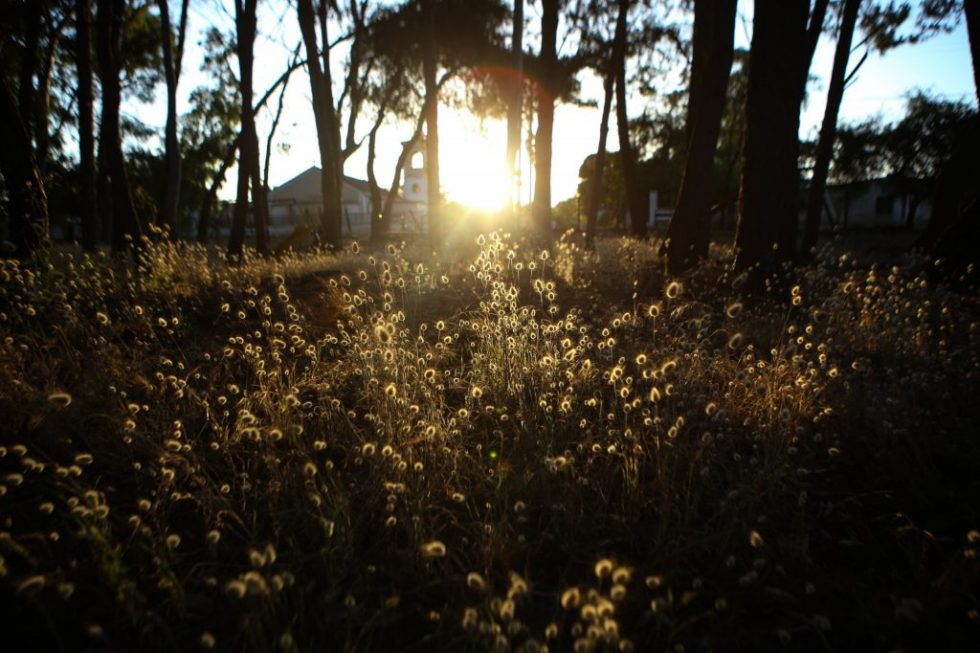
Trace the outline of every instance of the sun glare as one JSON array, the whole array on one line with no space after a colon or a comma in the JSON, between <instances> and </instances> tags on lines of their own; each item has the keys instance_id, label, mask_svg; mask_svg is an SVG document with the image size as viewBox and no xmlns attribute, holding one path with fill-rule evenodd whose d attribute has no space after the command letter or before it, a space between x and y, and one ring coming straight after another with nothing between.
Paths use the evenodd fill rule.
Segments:
<instances>
[{"instance_id":1,"label":"sun glare","mask_svg":"<svg viewBox=\"0 0 980 653\"><path fill-rule=\"evenodd\" d=\"M510 195L507 170L505 164L506 132L503 123L489 122L481 128L471 116L461 113L450 115L440 143L441 165L440 175L443 188L448 199L475 209L492 212L501 209L508 203Z\"/></svg>"}]
</instances>

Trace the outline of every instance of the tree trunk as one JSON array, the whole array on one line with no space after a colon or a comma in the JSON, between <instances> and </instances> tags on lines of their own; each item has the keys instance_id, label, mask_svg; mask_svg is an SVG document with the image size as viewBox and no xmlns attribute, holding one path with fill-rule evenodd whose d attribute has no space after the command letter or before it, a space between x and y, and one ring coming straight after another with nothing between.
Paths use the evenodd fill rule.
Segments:
<instances>
[{"instance_id":1,"label":"tree trunk","mask_svg":"<svg viewBox=\"0 0 980 653\"><path fill-rule=\"evenodd\" d=\"M557 58L556 44L560 2L556 0L542 0L541 26L542 30L540 55L541 83L545 90L538 95L538 124L535 140L535 181L533 205L533 220L545 243L550 244L553 238L551 208L551 181L554 119Z\"/></svg>"},{"instance_id":2,"label":"tree trunk","mask_svg":"<svg viewBox=\"0 0 980 653\"><path fill-rule=\"evenodd\" d=\"M256 32L256 0L236 0L235 7L241 110L241 124L236 202L229 246L229 256L240 259L244 250L244 238L249 206L249 188L251 187L252 210L256 232L256 244L261 255L269 254L266 230L268 208L264 203L265 195L261 187L258 140L255 123L255 114L252 102L253 89L254 43Z\"/></svg>"},{"instance_id":3,"label":"tree trunk","mask_svg":"<svg viewBox=\"0 0 980 653\"><path fill-rule=\"evenodd\" d=\"M800 109L804 93L808 59L806 35L809 0L758 0L756 4L750 57L746 109L746 131L744 143L744 167L741 181L739 222L737 227L735 270L751 272L751 289L761 289L763 279L774 271L777 264L791 260L794 254L798 220L799 201L798 138Z\"/></svg>"},{"instance_id":4,"label":"tree trunk","mask_svg":"<svg viewBox=\"0 0 980 653\"><path fill-rule=\"evenodd\" d=\"M96 48L102 84L102 123L100 129L100 151L104 152L111 197L112 249L114 253L130 250L136 258L142 245L141 240L142 231L135 212L123 154L120 121L121 86L119 77L122 63L120 53L125 0L99 0L96 21Z\"/></svg>"},{"instance_id":5,"label":"tree trunk","mask_svg":"<svg viewBox=\"0 0 980 653\"><path fill-rule=\"evenodd\" d=\"M507 116L507 148L506 152L512 220L514 225L518 225L518 213L520 202L521 171L520 166L520 152L522 125L523 99L523 39L524 17L524 0L514 0L514 7L512 49L514 76Z\"/></svg>"},{"instance_id":6,"label":"tree trunk","mask_svg":"<svg viewBox=\"0 0 980 653\"><path fill-rule=\"evenodd\" d=\"M693 42L693 57L687 120L688 144L687 158L676 209L668 229L668 268L672 274L679 274L691 268L708 254L711 218L711 203L714 196L714 161L727 95L727 90L733 59L736 0L696 0Z\"/></svg>"},{"instance_id":7,"label":"tree trunk","mask_svg":"<svg viewBox=\"0 0 980 653\"><path fill-rule=\"evenodd\" d=\"M977 149L980 145L980 117L974 116L958 126L954 142L955 146L949 160L944 164L934 186L930 216L925 228L916 241L916 246L934 253L943 237L964 214L964 200L970 197L971 191L975 196L977 189L975 162ZM976 250L976 242L955 243L955 239L947 238L942 248L948 253L957 249Z\"/></svg>"},{"instance_id":8,"label":"tree trunk","mask_svg":"<svg viewBox=\"0 0 980 653\"><path fill-rule=\"evenodd\" d=\"M970 48L975 88L978 104L980 107L980 0L964 0L964 8Z\"/></svg>"},{"instance_id":9,"label":"tree trunk","mask_svg":"<svg viewBox=\"0 0 980 653\"><path fill-rule=\"evenodd\" d=\"M845 0L829 86L827 100L817 147L814 168L807 199L804 234L800 253L805 257L809 257L817 243L828 174L832 156L839 110L845 89L847 70L853 34L856 26L861 0Z\"/></svg>"},{"instance_id":10,"label":"tree trunk","mask_svg":"<svg viewBox=\"0 0 980 653\"><path fill-rule=\"evenodd\" d=\"M424 104L420 112L411 138L405 142L397 160L388 194L385 200L381 216L381 222L385 224L385 229L390 230L391 214L401 181L402 173L410 152L414 149L417 142L421 138L426 119L428 107Z\"/></svg>"},{"instance_id":11,"label":"tree trunk","mask_svg":"<svg viewBox=\"0 0 980 653\"><path fill-rule=\"evenodd\" d=\"M620 155L633 235L639 238L645 238L647 234L647 220L648 206L639 177L637 158L630 139L626 94L626 73L627 31L628 13L633 0L619 0L613 48L613 55L616 77L616 99L617 124L620 147Z\"/></svg>"},{"instance_id":12,"label":"tree trunk","mask_svg":"<svg viewBox=\"0 0 980 653\"><path fill-rule=\"evenodd\" d=\"M93 252L96 246L97 232L96 182L93 122L93 102L89 0L76 0L76 61L78 81L78 95L79 171L79 210L81 222L82 244L85 251Z\"/></svg>"},{"instance_id":13,"label":"tree trunk","mask_svg":"<svg viewBox=\"0 0 980 653\"><path fill-rule=\"evenodd\" d=\"M610 115L613 90L613 78L612 71L607 70L604 79L604 88L603 105L600 123L598 148L595 159L595 168L593 172L591 185L586 208L586 249L594 250L598 214L603 192L603 180L606 157L609 119Z\"/></svg>"},{"instance_id":14,"label":"tree trunk","mask_svg":"<svg viewBox=\"0 0 980 653\"><path fill-rule=\"evenodd\" d=\"M48 230L47 201L43 182L34 160L32 147L17 106L17 101L9 87L5 76L0 75L0 134L3 144L0 148L0 166L8 199L7 210L10 236L18 257L25 258L48 244Z\"/></svg>"},{"instance_id":15,"label":"tree trunk","mask_svg":"<svg viewBox=\"0 0 980 653\"><path fill-rule=\"evenodd\" d=\"M169 230L171 239L177 237L177 216L180 195L182 162L177 131L178 118L176 97L179 80L184 39L186 31L188 0L182 0L181 14L179 19L177 39L177 50L175 55L172 41L173 37L169 12L169 0L157 0L161 18L161 37L167 99L167 115L165 129L165 173L163 196L157 222L159 226Z\"/></svg>"},{"instance_id":16,"label":"tree trunk","mask_svg":"<svg viewBox=\"0 0 980 653\"><path fill-rule=\"evenodd\" d=\"M35 91L34 76L37 69L38 53L41 29L43 23L44 3L38 1L26 3L27 7L25 19L24 46L23 54L20 64L18 94L18 111L21 123L21 127L27 136L27 140L33 150L33 137L34 97Z\"/></svg>"},{"instance_id":17,"label":"tree trunk","mask_svg":"<svg viewBox=\"0 0 980 653\"><path fill-rule=\"evenodd\" d=\"M381 242L387 233L390 225L383 220L383 202L381 190L378 184L374 168L376 156L376 147L377 133L381 123L378 121L369 133L366 171L369 185L370 199L370 241L375 242ZM397 189L393 187L389 194L395 193Z\"/></svg>"},{"instance_id":18,"label":"tree trunk","mask_svg":"<svg viewBox=\"0 0 980 653\"><path fill-rule=\"evenodd\" d=\"M438 246L444 236L443 231L441 202L438 117L439 113L439 102L438 95L435 22L435 10L432 5L432 0L423 0L422 4L427 30L423 45L423 71L425 90L426 124L425 159L427 195L427 218L430 237L434 244Z\"/></svg>"},{"instance_id":19,"label":"tree trunk","mask_svg":"<svg viewBox=\"0 0 980 653\"><path fill-rule=\"evenodd\" d=\"M402 72L399 68L393 80L389 80L387 89L382 98L377 109L377 115L369 133L366 172L369 185L370 201L370 241L379 243L389 233L390 223L383 221L384 202L381 190L377 182L375 170L377 135L384 122L390 102L395 98L402 80ZM393 185L389 194L397 194L397 185Z\"/></svg>"},{"instance_id":20,"label":"tree trunk","mask_svg":"<svg viewBox=\"0 0 980 653\"><path fill-rule=\"evenodd\" d=\"M39 72L36 93L34 127L35 149L35 159L42 176L46 173L48 166L50 143L49 125L50 119L50 89L53 70L56 63L55 56L59 46L63 24L53 24L49 27L52 31L49 38L42 66Z\"/></svg>"},{"instance_id":21,"label":"tree trunk","mask_svg":"<svg viewBox=\"0 0 980 653\"><path fill-rule=\"evenodd\" d=\"M320 53L316 32L316 16L311 0L297 0L297 15L307 56L307 65L310 81L317 138L321 161L321 190L322 202L321 225L323 239L332 248L339 249L342 242L342 227L339 132L334 104L326 27L326 6L322 0L317 8L320 17L321 37L324 44L323 57L325 65L321 67Z\"/></svg>"}]
</instances>

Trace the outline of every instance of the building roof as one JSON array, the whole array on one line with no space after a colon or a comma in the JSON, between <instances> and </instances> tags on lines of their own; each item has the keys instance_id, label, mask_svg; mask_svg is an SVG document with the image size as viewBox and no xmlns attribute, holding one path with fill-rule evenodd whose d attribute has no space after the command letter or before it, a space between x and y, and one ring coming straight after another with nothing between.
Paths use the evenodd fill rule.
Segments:
<instances>
[{"instance_id":1,"label":"building roof","mask_svg":"<svg viewBox=\"0 0 980 653\"><path fill-rule=\"evenodd\" d=\"M322 202L321 193L321 168L313 166L269 192L268 201L272 203L286 203L290 202L305 203L318 203ZM363 180L344 175L344 186L365 193L370 193L370 182ZM382 195L387 195L387 189L381 188Z\"/></svg>"}]
</instances>

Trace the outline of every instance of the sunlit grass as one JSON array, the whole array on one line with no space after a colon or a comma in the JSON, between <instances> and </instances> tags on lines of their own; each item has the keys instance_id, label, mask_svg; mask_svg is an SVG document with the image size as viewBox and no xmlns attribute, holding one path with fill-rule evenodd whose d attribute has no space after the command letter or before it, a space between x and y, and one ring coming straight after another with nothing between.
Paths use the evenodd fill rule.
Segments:
<instances>
[{"instance_id":1,"label":"sunlit grass","mask_svg":"<svg viewBox=\"0 0 980 653\"><path fill-rule=\"evenodd\" d=\"M823 544L810 542L815 523L836 533L860 527L834 521L837 486L856 460L905 474L927 491L954 457L976 462L975 407L964 402L977 390L977 320L972 298L932 287L913 269L861 267L848 257L824 257L783 295L742 299L721 248L695 276L664 278L656 253L660 244L608 239L588 253L567 240L545 253L492 233L440 257L413 246L287 256L233 266L197 245L153 244L138 274L111 260L64 254L40 269L6 260L0 266L0 408L6 422L0 445L0 574L4 605L16 606L17 633L69 648L388 650L427 640L434 649L619 651L736 640L756 649L790 641L816 646L846 617ZM962 532L946 549L938 572L977 573L972 544ZM973 599L945 579L939 586L960 611L934 627L967 628ZM893 642L899 627L893 620L878 625Z\"/></svg>"}]
</instances>

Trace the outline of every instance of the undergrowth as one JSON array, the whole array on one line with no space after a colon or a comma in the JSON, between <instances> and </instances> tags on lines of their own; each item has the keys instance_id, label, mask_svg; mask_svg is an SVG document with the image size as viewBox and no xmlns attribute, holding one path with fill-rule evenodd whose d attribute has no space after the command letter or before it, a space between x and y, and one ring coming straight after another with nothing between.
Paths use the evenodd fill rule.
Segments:
<instances>
[{"instance_id":1,"label":"undergrowth","mask_svg":"<svg viewBox=\"0 0 980 653\"><path fill-rule=\"evenodd\" d=\"M152 244L138 273L118 261L63 253L45 266L0 262L0 613L6 641L24 649L255 650L549 650L960 649L978 643L977 468L978 323L975 297L930 285L920 267L867 266L825 253L785 291L745 298L723 248L687 279L664 278L655 243L606 239L593 254L568 241L543 253L493 233L451 255L434 256L415 246L302 255L232 266L197 246Z\"/></svg>"}]
</instances>

